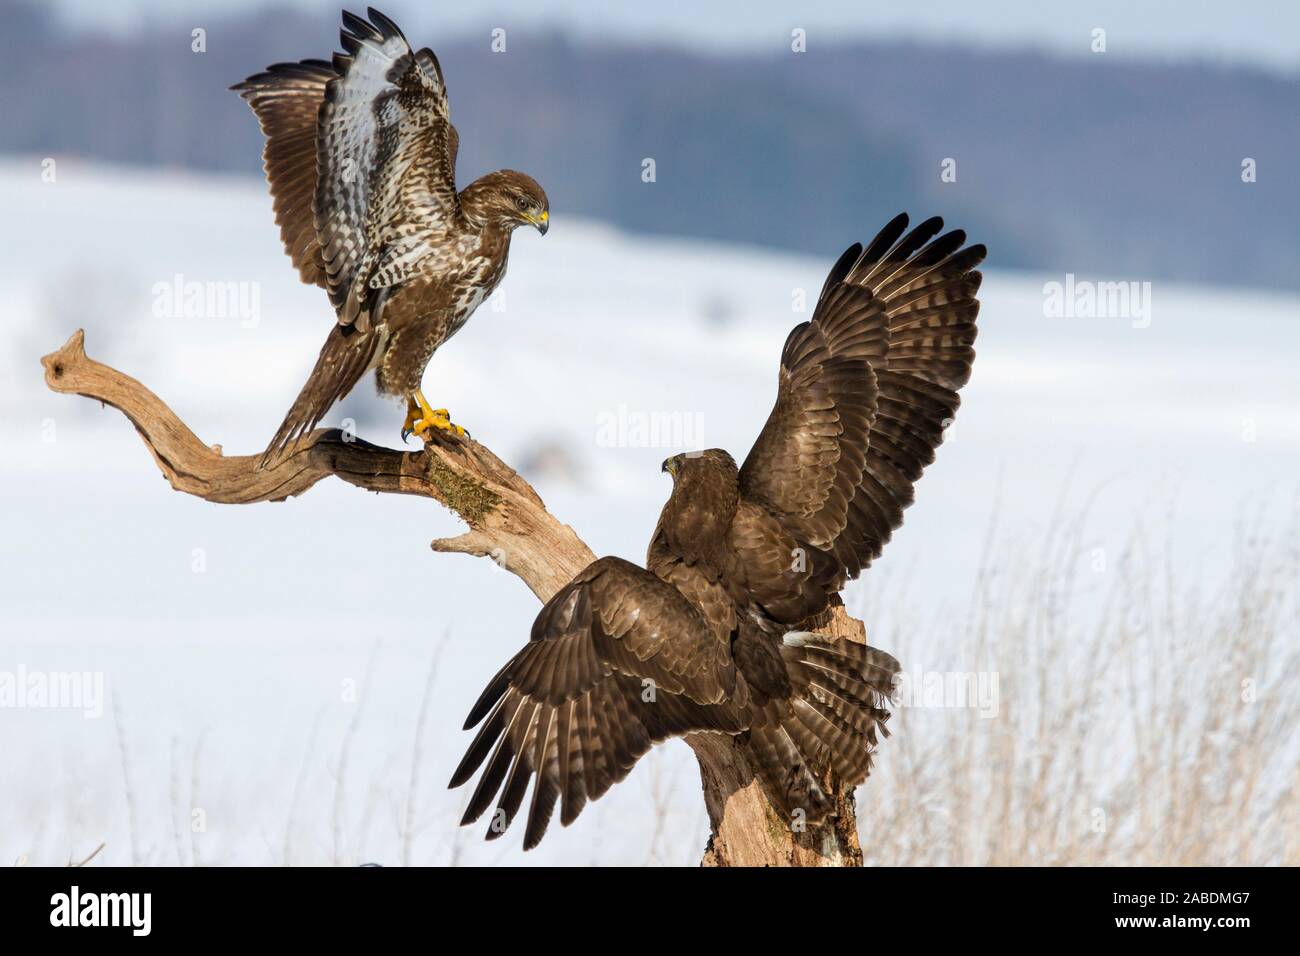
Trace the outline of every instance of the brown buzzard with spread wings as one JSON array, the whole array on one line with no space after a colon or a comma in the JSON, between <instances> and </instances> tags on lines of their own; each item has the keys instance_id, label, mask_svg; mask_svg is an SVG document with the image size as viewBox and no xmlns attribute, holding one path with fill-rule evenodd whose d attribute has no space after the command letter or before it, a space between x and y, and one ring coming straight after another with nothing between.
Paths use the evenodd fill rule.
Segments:
<instances>
[{"instance_id":1,"label":"brown buzzard with spread wings","mask_svg":"<svg viewBox=\"0 0 1300 956\"><path fill-rule=\"evenodd\" d=\"M252 107L267 138L263 159L284 247L304 281L325 287L338 316L309 378L267 450L270 457L316 426L332 405L345 396L368 370L375 370L379 393L407 398L408 414L403 434L414 431L426 439L433 428L463 433L442 409L432 409L420 390L422 375L435 350L458 330L504 277L512 230L525 223L547 232L550 206L542 188L526 174L508 170L489 173L458 193L455 184L458 135L450 121L447 93L440 65L429 48L414 52L395 23L372 8L366 20L344 11L341 42L346 52L321 60L277 64L233 87Z\"/></svg>"},{"instance_id":2,"label":"brown buzzard with spread wings","mask_svg":"<svg viewBox=\"0 0 1300 956\"><path fill-rule=\"evenodd\" d=\"M793 328L783 348L776 404L742 467L720 449L677 455L663 464L675 482L649 546L646 570L614 556L596 560L550 600L536 619L529 643L494 677L468 716L466 728L484 722L450 783L459 787L487 762L462 822L473 822L498 798L487 838L499 836L517 814L534 777L523 846L538 844L558 802L563 825L622 778L656 741L702 731L738 735L772 799L792 819L798 810L812 823L831 810L820 780L829 766L850 786L866 779L898 663L882 651L801 631L800 623L828 609L843 586L881 553L958 407L957 391L970 376L984 245L968 246L960 229L939 236L943 221L934 217L907 232L908 218L900 214L868 245L850 247L831 270L811 320Z\"/></svg>"}]
</instances>

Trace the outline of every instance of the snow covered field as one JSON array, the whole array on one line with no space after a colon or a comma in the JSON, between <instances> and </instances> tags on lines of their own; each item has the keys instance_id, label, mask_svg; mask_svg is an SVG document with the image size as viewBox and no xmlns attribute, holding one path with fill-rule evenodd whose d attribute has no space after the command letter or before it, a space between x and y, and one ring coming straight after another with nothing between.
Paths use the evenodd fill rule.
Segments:
<instances>
[{"instance_id":1,"label":"snow covered field","mask_svg":"<svg viewBox=\"0 0 1300 956\"><path fill-rule=\"evenodd\" d=\"M708 833L693 762L684 743L661 748L567 830L555 825L537 852L520 853L521 831L491 845L455 825L468 794L444 785L470 738L459 725L486 680L525 640L538 604L522 584L487 561L431 554L428 541L461 529L431 501L371 495L335 481L287 503L225 508L173 493L120 413L45 390L38 358L84 326L88 354L143 380L205 440L244 454L264 445L305 377L332 318L323 292L300 284L281 250L263 185L253 179L130 171L59 161L56 183L42 183L38 159L0 163L0 205L10 217L0 270L7 348L0 361L0 521L0 671L103 673L102 715L71 708L0 708L0 862L63 863L108 842L101 859L115 863L695 863ZM1149 317L1048 318L1043 285L1066 277L999 273L994 249L984 286L978 361L957 422L896 538L848 599L900 597L869 609L873 642L904 657L910 621L964 610L990 523L1027 540L1049 528L1059 502L1068 516L1091 507L1080 565L1113 567L1135 522L1176 529L1168 545L1175 574L1211 580L1225 572L1232 533L1245 514L1272 525L1293 516L1300 463L1300 298L1152 283ZM550 236L519 231L504 288L430 364L427 396L530 478L550 508L602 553L639 560L668 487L658 463L687 447L724 447L743 458L773 401L779 351L803 289L810 304L842 246L875 233L830 237L819 260L695 242L635 238L555 211ZM334 412L376 443L398 444L402 410L361 394ZM165 296L186 282L236 284L227 307L191 316ZM869 780L860 799L888 798Z\"/></svg>"}]
</instances>

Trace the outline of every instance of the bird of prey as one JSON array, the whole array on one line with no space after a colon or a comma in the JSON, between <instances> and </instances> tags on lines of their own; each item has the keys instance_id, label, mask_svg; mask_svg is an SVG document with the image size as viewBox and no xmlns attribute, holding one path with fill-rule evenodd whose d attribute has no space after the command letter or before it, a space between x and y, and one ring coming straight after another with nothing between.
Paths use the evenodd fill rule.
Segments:
<instances>
[{"instance_id":1,"label":"bird of prey","mask_svg":"<svg viewBox=\"0 0 1300 956\"><path fill-rule=\"evenodd\" d=\"M680 454L663 462L674 483L651 540L645 569L614 556L597 559L550 599L535 620L529 643L495 675L470 712L465 729L484 722L450 781L456 788L486 764L461 823L477 820L500 794L487 835L493 840L513 821L534 778L524 837L525 850L538 844L559 801L563 825L622 778L654 743L671 737L705 732L736 735L774 804L792 821L816 822L832 811L822 780L829 767L850 787L867 777L898 663L883 651L810 633L805 623L839 602L838 591L880 554L913 497L913 486L934 456L971 372L984 245L968 245L960 229L941 235L942 220L934 217L909 230L906 214L896 217L866 246L852 245L830 271L811 319L793 328L783 347L775 407L741 467L722 449Z\"/></svg>"},{"instance_id":2,"label":"bird of prey","mask_svg":"<svg viewBox=\"0 0 1300 956\"><path fill-rule=\"evenodd\" d=\"M265 136L264 165L284 246L304 282L324 286L338 316L310 376L266 451L271 458L316 424L372 368L381 394L407 398L407 417L402 436L414 432L427 441L434 429L464 434L444 409L433 409L420 391L423 372L436 349L457 331L504 277L512 230L528 223L545 235L549 225L549 202L540 185L524 173L505 169L482 176L458 193L454 180L459 136L450 121L447 92L439 62L428 48L414 52L396 24L371 7L367 20L344 11L340 52L329 62L314 59L276 64L232 87L252 106Z\"/></svg>"}]
</instances>

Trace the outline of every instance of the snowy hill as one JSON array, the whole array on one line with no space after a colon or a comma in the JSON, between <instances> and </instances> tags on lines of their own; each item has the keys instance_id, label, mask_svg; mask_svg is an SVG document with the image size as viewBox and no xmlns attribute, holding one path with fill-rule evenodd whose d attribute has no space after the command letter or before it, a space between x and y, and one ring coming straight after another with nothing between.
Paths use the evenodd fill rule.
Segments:
<instances>
[{"instance_id":1,"label":"snowy hill","mask_svg":"<svg viewBox=\"0 0 1300 956\"><path fill-rule=\"evenodd\" d=\"M106 862L481 863L696 862L707 831L693 761L680 741L657 751L567 831L555 826L536 853L521 854L519 832L491 845L454 826L468 794L444 786L469 737L458 728L483 683L526 638L538 605L522 584L487 561L430 554L428 540L460 530L436 505L327 483L288 503L226 508L172 493L120 413L45 390L37 359L85 326L87 353L144 381L205 440L240 454L262 447L302 382L333 319L322 291L300 285L280 247L263 184L247 178L144 173L61 161L50 184L35 159L0 165L0 206L11 216L0 276L9 346L0 360L0 405L7 427L1 468L0 669L103 671L107 701L98 720L70 710L0 709L0 861L62 862L107 840ZM1177 515L1179 571L1211 574L1243 508L1289 516L1300 466L1299 298L1156 284L1146 317L1049 318L1043 285L1066 277L999 273L995 248L985 283L976 369L957 422L894 541L849 597L865 601L880 581L906 576L911 599L930 614L964 606L991 517L1016 534L1046 527L1062 494L1071 507L1091 497L1094 546L1118 554L1135 521ZM556 212L551 235L517 234L504 288L430 364L424 391L510 463L530 462L538 492L597 551L639 560L668 487L658 463L686 447L722 446L743 457L773 402L780 345L841 249L812 259L695 242L639 239ZM403 410L360 394L332 416L354 418L366 439L396 446ZM235 289L226 305L193 315L167 297L195 282ZM874 608L874 642L893 651L906 641L906 605ZM196 807L206 829L191 832Z\"/></svg>"}]
</instances>

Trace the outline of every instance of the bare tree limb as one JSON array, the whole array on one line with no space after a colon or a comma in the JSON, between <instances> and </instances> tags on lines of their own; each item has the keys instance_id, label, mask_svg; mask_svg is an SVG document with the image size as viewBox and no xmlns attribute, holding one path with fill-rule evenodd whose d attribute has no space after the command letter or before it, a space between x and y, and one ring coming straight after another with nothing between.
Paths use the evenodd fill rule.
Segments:
<instances>
[{"instance_id":1,"label":"bare tree limb","mask_svg":"<svg viewBox=\"0 0 1300 956\"><path fill-rule=\"evenodd\" d=\"M370 491L428 497L447 507L468 525L467 533L431 542L433 551L489 557L522 580L543 603L594 559L593 553L571 528L551 515L531 485L484 446L468 438L448 438L427 444L420 452L404 452L376 446L334 429L320 429L302 439L292 451L259 470L259 455L225 456L220 445L205 445L160 398L136 380L85 355L83 331L78 331L57 351L42 358L47 386L56 392L81 395L116 407L132 422L164 476L176 490L217 503L240 504L288 499L332 476ZM782 819L767 799L733 738L701 733L687 738L698 757L712 833L702 864L713 866L750 865L861 865L852 795L831 782L840 817L803 830ZM839 608L805 628L852 640L866 641L861 624Z\"/></svg>"},{"instance_id":2,"label":"bare tree limb","mask_svg":"<svg viewBox=\"0 0 1300 956\"><path fill-rule=\"evenodd\" d=\"M136 380L85 355L83 331L76 332L60 350L42 358L47 386L57 392L77 394L115 406L133 423L166 479L177 490L217 503L239 504L283 500L302 493L330 475L370 491L429 497L455 512L472 529L467 535L433 542L433 550L492 556L545 601L595 557L571 528L553 519L532 487L487 448L471 440L448 439L447 445L430 445L415 453L381 448L334 429L319 429L303 439L293 452L259 470L258 455L225 456L219 446L207 446L152 392Z\"/></svg>"}]
</instances>

